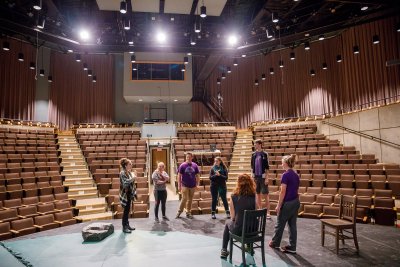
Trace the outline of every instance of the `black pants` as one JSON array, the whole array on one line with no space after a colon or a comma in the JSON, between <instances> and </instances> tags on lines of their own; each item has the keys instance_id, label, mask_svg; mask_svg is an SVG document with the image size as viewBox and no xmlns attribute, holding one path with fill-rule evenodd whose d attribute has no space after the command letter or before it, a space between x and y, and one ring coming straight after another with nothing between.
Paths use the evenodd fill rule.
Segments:
<instances>
[{"instance_id":1,"label":"black pants","mask_svg":"<svg viewBox=\"0 0 400 267\"><path fill-rule=\"evenodd\" d=\"M165 190L154 190L155 204L154 213L155 211L155 218L158 218L158 212L160 204L161 203L162 216L166 216L166 209L167 191Z\"/></svg>"},{"instance_id":2,"label":"black pants","mask_svg":"<svg viewBox=\"0 0 400 267\"><path fill-rule=\"evenodd\" d=\"M218 196L220 196L222 200L224 207L225 211L229 211L229 207L226 194L227 194L227 191L226 186L211 185L210 188L211 193L212 197L212 207L211 209L214 213L216 210L216 208L218 200Z\"/></svg>"},{"instance_id":3,"label":"black pants","mask_svg":"<svg viewBox=\"0 0 400 267\"><path fill-rule=\"evenodd\" d=\"M127 196L127 204L124 208L122 220L122 226L125 227L129 225L129 219L128 221L131 206L132 198L131 193L128 193Z\"/></svg>"},{"instance_id":4,"label":"black pants","mask_svg":"<svg viewBox=\"0 0 400 267\"><path fill-rule=\"evenodd\" d=\"M227 249L230 238L230 231L235 234L240 235L241 231L241 227L236 226L234 225L234 221L229 221L231 222L226 223L223 234L223 240L222 247L223 249Z\"/></svg>"}]
</instances>

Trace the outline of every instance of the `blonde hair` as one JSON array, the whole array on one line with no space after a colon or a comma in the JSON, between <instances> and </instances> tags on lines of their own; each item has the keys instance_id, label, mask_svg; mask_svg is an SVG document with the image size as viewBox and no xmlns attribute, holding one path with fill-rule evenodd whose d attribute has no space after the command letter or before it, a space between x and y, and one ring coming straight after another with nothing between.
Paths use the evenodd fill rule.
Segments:
<instances>
[{"instance_id":1,"label":"blonde hair","mask_svg":"<svg viewBox=\"0 0 400 267\"><path fill-rule=\"evenodd\" d=\"M234 195L241 196L255 196L256 192L255 187L255 183L253 178L252 178L247 174L241 174L237 179L236 187L233 192Z\"/></svg>"},{"instance_id":2,"label":"blonde hair","mask_svg":"<svg viewBox=\"0 0 400 267\"><path fill-rule=\"evenodd\" d=\"M290 154L292 155L287 155L282 157L282 162L288 163L286 164L290 167L288 168L293 168L296 162L296 159L297 155L295 154Z\"/></svg>"}]
</instances>

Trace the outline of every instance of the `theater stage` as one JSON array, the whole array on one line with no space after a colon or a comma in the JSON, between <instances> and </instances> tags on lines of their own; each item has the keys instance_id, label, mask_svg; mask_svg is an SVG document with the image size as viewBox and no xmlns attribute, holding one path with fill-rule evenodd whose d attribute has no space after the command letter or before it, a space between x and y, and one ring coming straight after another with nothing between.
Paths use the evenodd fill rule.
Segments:
<instances>
[{"instance_id":1,"label":"theater stage","mask_svg":"<svg viewBox=\"0 0 400 267\"><path fill-rule=\"evenodd\" d=\"M55 266L59 267L68 266L157 266L223 266L239 266L241 261L239 250L234 250L233 265L219 258L222 233L225 222L224 215L219 214L217 220L211 220L209 215L200 215L191 220L185 218L173 219L178 202L170 200L167 204L167 212L171 220L166 222L154 223L153 213L149 219L139 219L131 220L137 229L131 234L122 233L119 220L112 221L116 229L115 233L99 243L84 243L80 231L87 223L79 224L47 231L5 241L3 243L6 248L25 260L25 264L14 257L4 247L0 246L0 267L29 266ZM347 241L337 257L334 250L334 241L332 237L327 237L326 247L320 247L320 224L318 220L299 218L298 223L298 242L297 255L288 255L266 247L266 266L395 266L400 264L399 248L400 244L400 229L376 225L371 225L357 224L360 254L356 254L352 240ZM266 245L270 239L276 218L274 216L267 224L266 233ZM254 260L257 266L261 266L261 255L257 249ZM287 232L285 232L283 245L287 243ZM248 255L249 261L254 259Z\"/></svg>"}]
</instances>

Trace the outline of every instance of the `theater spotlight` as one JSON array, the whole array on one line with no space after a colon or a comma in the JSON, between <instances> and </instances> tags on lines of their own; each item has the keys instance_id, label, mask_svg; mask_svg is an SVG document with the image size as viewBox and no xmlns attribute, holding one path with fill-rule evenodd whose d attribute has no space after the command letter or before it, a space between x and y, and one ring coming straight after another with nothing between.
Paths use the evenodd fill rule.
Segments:
<instances>
[{"instance_id":1,"label":"theater spotlight","mask_svg":"<svg viewBox=\"0 0 400 267\"><path fill-rule=\"evenodd\" d=\"M30 62L30 69L33 70L35 69L35 63L34 62Z\"/></svg>"},{"instance_id":2,"label":"theater spotlight","mask_svg":"<svg viewBox=\"0 0 400 267\"><path fill-rule=\"evenodd\" d=\"M322 69L325 70L329 69L328 68L327 63L323 63L322 65Z\"/></svg>"},{"instance_id":3,"label":"theater spotlight","mask_svg":"<svg viewBox=\"0 0 400 267\"><path fill-rule=\"evenodd\" d=\"M24 55L21 51L19 54L18 52L18 61L23 62L24 60Z\"/></svg>"},{"instance_id":4,"label":"theater spotlight","mask_svg":"<svg viewBox=\"0 0 400 267\"><path fill-rule=\"evenodd\" d=\"M310 50L310 43L309 42L305 42L304 44L305 50Z\"/></svg>"},{"instance_id":5,"label":"theater spotlight","mask_svg":"<svg viewBox=\"0 0 400 267\"><path fill-rule=\"evenodd\" d=\"M279 22L279 19L277 13L273 12L272 15L272 22L277 23Z\"/></svg>"},{"instance_id":6,"label":"theater spotlight","mask_svg":"<svg viewBox=\"0 0 400 267\"><path fill-rule=\"evenodd\" d=\"M43 29L45 25L45 17L40 15L37 20L36 27L39 29Z\"/></svg>"},{"instance_id":7,"label":"theater spotlight","mask_svg":"<svg viewBox=\"0 0 400 267\"><path fill-rule=\"evenodd\" d=\"M226 79L226 74L224 73L222 73L221 76L222 79Z\"/></svg>"},{"instance_id":8,"label":"theater spotlight","mask_svg":"<svg viewBox=\"0 0 400 267\"><path fill-rule=\"evenodd\" d=\"M228 38L228 44L232 46L236 44L238 40L237 36L233 35L230 35Z\"/></svg>"},{"instance_id":9,"label":"theater spotlight","mask_svg":"<svg viewBox=\"0 0 400 267\"><path fill-rule=\"evenodd\" d=\"M33 8L36 10L41 10L42 8L42 0L36 0L32 1L33 3Z\"/></svg>"},{"instance_id":10,"label":"theater spotlight","mask_svg":"<svg viewBox=\"0 0 400 267\"><path fill-rule=\"evenodd\" d=\"M315 75L315 70L313 69L310 70L310 74L313 78Z\"/></svg>"},{"instance_id":11,"label":"theater spotlight","mask_svg":"<svg viewBox=\"0 0 400 267\"><path fill-rule=\"evenodd\" d=\"M206 11L206 6L204 6L204 2L203 0L203 4L200 9L200 16L201 18L205 18L207 16Z\"/></svg>"},{"instance_id":12,"label":"theater spotlight","mask_svg":"<svg viewBox=\"0 0 400 267\"><path fill-rule=\"evenodd\" d=\"M235 58L233 61L233 65L236 66L238 66L238 60Z\"/></svg>"},{"instance_id":13,"label":"theater spotlight","mask_svg":"<svg viewBox=\"0 0 400 267\"><path fill-rule=\"evenodd\" d=\"M80 62L81 60L81 55L80 54L76 54L75 58L76 62Z\"/></svg>"},{"instance_id":14,"label":"theater spotlight","mask_svg":"<svg viewBox=\"0 0 400 267\"><path fill-rule=\"evenodd\" d=\"M124 20L124 29L126 30L130 30L130 20L128 19L129 20Z\"/></svg>"},{"instance_id":15,"label":"theater spotlight","mask_svg":"<svg viewBox=\"0 0 400 267\"><path fill-rule=\"evenodd\" d=\"M40 69L39 74L42 78L43 77L45 76L45 70L44 69Z\"/></svg>"},{"instance_id":16,"label":"theater spotlight","mask_svg":"<svg viewBox=\"0 0 400 267\"><path fill-rule=\"evenodd\" d=\"M231 73L231 67L227 67L227 72L228 74Z\"/></svg>"},{"instance_id":17,"label":"theater spotlight","mask_svg":"<svg viewBox=\"0 0 400 267\"><path fill-rule=\"evenodd\" d=\"M6 41L4 41L3 44L3 50L5 51L9 51L10 49L10 43Z\"/></svg>"},{"instance_id":18,"label":"theater spotlight","mask_svg":"<svg viewBox=\"0 0 400 267\"><path fill-rule=\"evenodd\" d=\"M221 79L219 78L217 78L217 85L220 85L221 83Z\"/></svg>"},{"instance_id":19,"label":"theater spotlight","mask_svg":"<svg viewBox=\"0 0 400 267\"><path fill-rule=\"evenodd\" d=\"M52 76L50 74L48 77L48 82L51 83L53 82Z\"/></svg>"},{"instance_id":20,"label":"theater spotlight","mask_svg":"<svg viewBox=\"0 0 400 267\"><path fill-rule=\"evenodd\" d=\"M166 39L167 38L165 33L160 31L158 33L157 31L156 38L159 43L165 43Z\"/></svg>"},{"instance_id":21,"label":"theater spotlight","mask_svg":"<svg viewBox=\"0 0 400 267\"><path fill-rule=\"evenodd\" d=\"M270 68L270 75L273 75L274 73L274 68Z\"/></svg>"},{"instance_id":22,"label":"theater spotlight","mask_svg":"<svg viewBox=\"0 0 400 267\"><path fill-rule=\"evenodd\" d=\"M360 53L359 48L356 44L353 48L353 53L355 54L359 54Z\"/></svg>"},{"instance_id":23,"label":"theater spotlight","mask_svg":"<svg viewBox=\"0 0 400 267\"><path fill-rule=\"evenodd\" d=\"M336 57L336 61L339 63L342 62L342 56L341 55L337 55Z\"/></svg>"},{"instance_id":24,"label":"theater spotlight","mask_svg":"<svg viewBox=\"0 0 400 267\"><path fill-rule=\"evenodd\" d=\"M131 55L131 63L135 63L136 61L136 56L135 55Z\"/></svg>"},{"instance_id":25,"label":"theater spotlight","mask_svg":"<svg viewBox=\"0 0 400 267\"><path fill-rule=\"evenodd\" d=\"M126 1L121 1L120 4L120 13L125 14L127 11L127 5Z\"/></svg>"},{"instance_id":26,"label":"theater spotlight","mask_svg":"<svg viewBox=\"0 0 400 267\"><path fill-rule=\"evenodd\" d=\"M86 71L88 70L88 67L87 63L83 63L83 70Z\"/></svg>"},{"instance_id":27,"label":"theater spotlight","mask_svg":"<svg viewBox=\"0 0 400 267\"><path fill-rule=\"evenodd\" d=\"M86 29L81 29L79 33L80 38L84 41L86 41L90 39L90 34L88 30Z\"/></svg>"},{"instance_id":28,"label":"theater spotlight","mask_svg":"<svg viewBox=\"0 0 400 267\"><path fill-rule=\"evenodd\" d=\"M254 85L257 86L259 85L258 79L255 79Z\"/></svg>"},{"instance_id":29,"label":"theater spotlight","mask_svg":"<svg viewBox=\"0 0 400 267\"><path fill-rule=\"evenodd\" d=\"M196 45L196 37L195 36L191 36L190 41L190 43L192 46Z\"/></svg>"},{"instance_id":30,"label":"theater spotlight","mask_svg":"<svg viewBox=\"0 0 400 267\"><path fill-rule=\"evenodd\" d=\"M93 75L92 80L93 83L96 83L97 82L97 78L96 75Z\"/></svg>"},{"instance_id":31,"label":"theater spotlight","mask_svg":"<svg viewBox=\"0 0 400 267\"><path fill-rule=\"evenodd\" d=\"M295 54L296 53L292 52L290 54L290 60L295 60Z\"/></svg>"},{"instance_id":32,"label":"theater spotlight","mask_svg":"<svg viewBox=\"0 0 400 267\"><path fill-rule=\"evenodd\" d=\"M378 35L374 35L373 38L373 44L379 44L380 40L379 36Z\"/></svg>"},{"instance_id":33,"label":"theater spotlight","mask_svg":"<svg viewBox=\"0 0 400 267\"><path fill-rule=\"evenodd\" d=\"M284 66L283 60L280 60L279 63L279 67L281 68L285 67Z\"/></svg>"},{"instance_id":34,"label":"theater spotlight","mask_svg":"<svg viewBox=\"0 0 400 267\"><path fill-rule=\"evenodd\" d=\"M262 73L261 78L263 81L266 80L266 76L267 75L263 74Z\"/></svg>"},{"instance_id":35,"label":"theater spotlight","mask_svg":"<svg viewBox=\"0 0 400 267\"><path fill-rule=\"evenodd\" d=\"M184 64L188 64L189 62L188 57L184 57Z\"/></svg>"},{"instance_id":36,"label":"theater spotlight","mask_svg":"<svg viewBox=\"0 0 400 267\"><path fill-rule=\"evenodd\" d=\"M88 76L91 77L92 75L92 70L89 69L87 72L88 72Z\"/></svg>"}]
</instances>

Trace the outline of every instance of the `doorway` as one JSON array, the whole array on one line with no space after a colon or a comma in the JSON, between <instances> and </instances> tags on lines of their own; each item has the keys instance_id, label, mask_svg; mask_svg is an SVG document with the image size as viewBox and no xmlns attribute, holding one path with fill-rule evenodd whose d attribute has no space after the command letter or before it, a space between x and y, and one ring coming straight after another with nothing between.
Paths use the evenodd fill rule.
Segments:
<instances>
[{"instance_id":1,"label":"doorway","mask_svg":"<svg viewBox=\"0 0 400 267\"><path fill-rule=\"evenodd\" d=\"M157 168L157 164L160 162L164 162L165 166L165 169L168 173L169 169L168 150L167 148L152 148L151 153L152 158L151 163L152 161L151 169L151 173L153 173Z\"/></svg>"}]
</instances>

